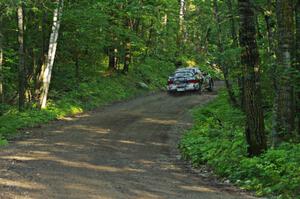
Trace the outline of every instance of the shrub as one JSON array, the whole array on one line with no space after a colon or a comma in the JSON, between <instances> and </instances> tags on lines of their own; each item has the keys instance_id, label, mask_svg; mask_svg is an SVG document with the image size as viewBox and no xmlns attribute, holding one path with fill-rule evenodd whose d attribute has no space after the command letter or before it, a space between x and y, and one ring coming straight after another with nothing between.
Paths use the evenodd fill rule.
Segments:
<instances>
[{"instance_id":1,"label":"shrub","mask_svg":"<svg viewBox=\"0 0 300 199\"><path fill-rule=\"evenodd\" d=\"M244 136L244 114L238 110L233 108L228 103L227 96L224 92L220 94L217 100L204 107L198 107L193 112L195 123L194 127L184 135L179 146L184 158L191 161L194 166L197 166L205 164L209 166L219 175L226 178L245 189L256 191L257 195L262 196L262 195L275 196L279 198L299 198L300 192L300 144L286 143L277 148L270 149L259 157L249 158L246 152L246 144Z\"/></svg>"}]
</instances>

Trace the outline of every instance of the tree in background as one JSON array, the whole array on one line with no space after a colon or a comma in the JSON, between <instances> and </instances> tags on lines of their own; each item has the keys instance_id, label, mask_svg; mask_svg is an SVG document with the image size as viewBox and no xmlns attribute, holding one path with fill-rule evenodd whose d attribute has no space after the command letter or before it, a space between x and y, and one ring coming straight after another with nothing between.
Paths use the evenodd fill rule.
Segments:
<instances>
[{"instance_id":1,"label":"tree in background","mask_svg":"<svg viewBox=\"0 0 300 199\"><path fill-rule=\"evenodd\" d=\"M4 98L3 83L3 36L0 28L0 102L0 103L4 103ZM1 28L1 22L2 20L0 19L0 26ZM0 18L3 17L0 14Z\"/></svg>"},{"instance_id":2,"label":"tree in background","mask_svg":"<svg viewBox=\"0 0 300 199\"><path fill-rule=\"evenodd\" d=\"M214 14L216 22L217 28L217 44L220 55L218 59L217 60L218 64L220 67L222 71L224 78L225 84L229 97L231 104L236 107L238 106L238 103L235 97L233 90L231 81L229 79L229 68L224 61L225 61L222 57L224 53L224 50L222 38L222 34L221 21L218 3L218 1L216 0L213 1L214 10ZM235 43L235 36L236 37L234 33L231 33ZM229 8L231 8L231 2L229 2ZM230 23L234 23L233 21Z\"/></svg>"},{"instance_id":3,"label":"tree in background","mask_svg":"<svg viewBox=\"0 0 300 199\"><path fill-rule=\"evenodd\" d=\"M255 16L253 7L250 0L239 0L238 2L240 18L240 43L242 50L241 59L241 63L244 69L244 95L245 103L246 125L245 129L246 131L246 138L248 145L248 152L249 156L255 156L260 154L266 150L267 146L264 123L264 119L262 105L261 100L260 75L259 53L256 41Z\"/></svg>"},{"instance_id":4,"label":"tree in background","mask_svg":"<svg viewBox=\"0 0 300 199\"><path fill-rule=\"evenodd\" d=\"M24 2L22 1L21 0L18 4L17 8L18 26L18 33L19 53L19 69L18 67L19 73L19 110L23 110L25 105L25 97L26 79L25 80L26 72L25 58L24 39L24 9L23 11Z\"/></svg>"},{"instance_id":5,"label":"tree in background","mask_svg":"<svg viewBox=\"0 0 300 199\"><path fill-rule=\"evenodd\" d=\"M300 0L297 0L296 3L295 9L296 27L296 43L295 48L296 46L295 61L295 68L298 73L296 80L296 82L300 82ZM299 84L297 85L296 86L296 90L297 100L296 102L297 108L296 108L298 120L298 133L300 136L300 88Z\"/></svg>"},{"instance_id":6,"label":"tree in background","mask_svg":"<svg viewBox=\"0 0 300 199\"><path fill-rule=\"evenodd\" d=\"M275 126L276 128L277 140L281 141L290 137L292 132L295 128L294 95L294 86L292 83L292 65L294 34L294 23L293 0L277 0L276 11L277 9L277 16L278 40L277 63L277 68L276 72L278 84L278 90L276 90L276 122Z\"/></svg>"},{"instance_id":7,"label":"tree in background","mask_svg":"<svg viewBox=\"0 0 300 199\"><path fill-rule=\"evenodd\" d=\"M59 33L62 15L64 2L63 0L59 0L55 2L57 5L54 11L53 20L52 31L50 37L48 52L47 60L46 64L45 69L42 73L42 90L40 98L40 107L42 108L46 108L47 100L52 73L53 66L57 48L58 40Z\"/></svg>"}]
</instances>

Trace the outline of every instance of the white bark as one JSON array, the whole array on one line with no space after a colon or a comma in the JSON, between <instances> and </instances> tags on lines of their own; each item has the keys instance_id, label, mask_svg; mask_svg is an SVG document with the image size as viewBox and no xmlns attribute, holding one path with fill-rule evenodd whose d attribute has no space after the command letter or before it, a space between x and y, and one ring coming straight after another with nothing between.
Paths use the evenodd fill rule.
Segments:
<instances>
[{"instance_id":1,"label":"white bark","mask_svg":"<svg viewBox=\"0 0 300 199\"><path fill-rule=\"evenodd\" d=\"M18 25L18 33L19 53L19 66L18 70L19 80L19 86L18 90L19 96L19 110L23 110L23 109L25 105L25 82L26 84L25 75L25 70L26 72L25 65L25 61L24 42L24 25L23 6L23 1L20 1L17 9Z\"/></svg>"},{"instance_id":2,"label":"white bark","mask_svg":"<svg viewBox=\"0 0 300 199\"><path fill-rule=\"evenodd\" d=\"M42 89L40 101L40 105L42 109L46 108L47 100L51 79L52 71L54 63L56 52L58 39L63 9L63 5L64 1L62 0L57 0L57 6L55 10L54 11L53 20L52 31L50 37L48 53L47 59L46 66L44 71L42 71Z\"/></svg>"},{"instance_id":3,"label":"white bark","mask_svg":"<svg viewBox=\"0 0 300 199\"><path fill-rule=\"evenodd\" d=\"M187 42L187 38L188 36L185 22L186 8L187 4L187 0L179 0L180 5L179 16L179 39L180 45L183 49L185 44Z\"/></svg>"},{"instance_id":4,"label":"white bark","mask_svg":"<svg viewBox=\"0 0 300 199\"><path fill-rule=\"evenodd\" d=\"M183 25L184 27L184 17L185 11L184 13L185 9L185 0L180 0L180 10L179 17L180 23L179 21L180 25L180 32L182 33L184 30Z\"/></svg>"}]
</instances>

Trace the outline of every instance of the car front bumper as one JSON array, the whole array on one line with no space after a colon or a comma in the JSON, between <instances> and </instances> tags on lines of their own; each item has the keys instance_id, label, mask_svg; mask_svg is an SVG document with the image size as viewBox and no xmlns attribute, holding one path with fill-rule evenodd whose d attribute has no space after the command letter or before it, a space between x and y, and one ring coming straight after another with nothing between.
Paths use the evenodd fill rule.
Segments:
<instances>
[{"instance_id":1,"label":"car front bumper","mask_svg":"<svg viewBox=\"0 0 300 199\"><path fill-rule=\"evenodd\" d=\"M167 90L170 92L181 92L190 91L199 90L200 88L200 84L198 83L191 83L187 84L181 85L172 84L167 86Z\"/></svg>"}]
</instances>

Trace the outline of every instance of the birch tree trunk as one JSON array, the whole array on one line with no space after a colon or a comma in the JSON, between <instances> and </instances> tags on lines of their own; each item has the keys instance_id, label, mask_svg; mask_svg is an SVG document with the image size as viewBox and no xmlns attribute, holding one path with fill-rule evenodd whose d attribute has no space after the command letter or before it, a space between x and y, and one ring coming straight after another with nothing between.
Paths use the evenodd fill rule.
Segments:
<instances>
[{"instance_id":1,"label":"birch tree trunk","mask_svg":"<svg viewBox=\"0 0 300 199\"><path fill-rule=\"evenodd\" d=\"M24 41L24 25L23 6L23 2L21 1L18 6L17 10L18 28L18 33L19 53L19 65L18 69L19 85L18 91L19 97L19 109L21 112L24 108L25 104L25 63Z\"/></svg>"},{"instance_id":2,"label":"birch tree trunk","mask_svg":"<svg viewBox=\"0 0 300 199\"><path fill-rule=\"evenodd\" d=\"M180 6L179 15L179 19L180 33L183 34L184 28L184 16L185 0L180 0Z\"/></svg>"},{"instance_id":3,"label":"birch tree trunk","mask_svg":"<svg viewBox=\"0 0 300 199\"><path fill-rule=\"evenodd\" d=\"M277 0L277 6L276 10L277 14L278 32L278 45L277 56L278 90L276 96L276 106L277 110L275 110L276 114L276 118L275 125L277 141L279 142L288 138L294 129L295 123L295 116L293 108L294 102L294 97L293 95L294 89L291 81L292 57L294 30L293 31L294 24L293 11L293 0Z\"/></svg>"},{"instance_id":4,"label":"birch tree trunk","mask_svg":"<svg viewBox=\"0 0 300 199\"><path fill-rule=\"evenodd\" d=\"M42 86L40 100L40 106L42 109L46 108L47 100L51 79L52 71L56 53L58 37L59 36L59 32L61 21L63 9L63 5L64 1L62 0L57 0L56 2L57 6L54 11L53 20L52 31L50 37L48 52L48 53L45 70L42 73Z\"/></svg>"},{"instance_id":5,"label":"birch tree trunk","mask_svg":"<svg viewBox=\"0 0 300 199\"><path fill-rule=\"evenodd\" d=\"M245 130L246 138L248 146L248 152L249 156L255 156L260 154L267 149L266 137L265 133L263 111L261 101L260 73L259 58L259 54L256 39L255 16L253 7L250 0L238 0L239 13L240 17L240 44L242 49L241 58L241 63L243 67L244 73L244 91L246 122L246 126Z\"/></svg>"},{"instance_id":6,"label":"birch tree trunk","mask_svg":"<svg viewBox=\"0 0 300 199\"><path fill-rule=\"evenodd\" d=\"M180 7L179 10L179 28L178 41L178 45L179 49L184 49L185 37L185 16L186 4L186 0L179 0Z\"/></svg>"}]
</instances>

